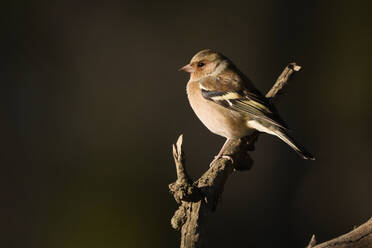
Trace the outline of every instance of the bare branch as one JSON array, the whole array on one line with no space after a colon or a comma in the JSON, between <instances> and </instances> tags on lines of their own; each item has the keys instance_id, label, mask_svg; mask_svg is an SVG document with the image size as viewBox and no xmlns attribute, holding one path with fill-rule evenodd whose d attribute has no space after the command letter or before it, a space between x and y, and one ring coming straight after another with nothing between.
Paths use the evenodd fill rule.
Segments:
<instances>
[{"instance_id":1,"label":"bare branch","mask_svg":"<svg viewBox=\"0 0 372 248\"><path fill-rule=\"evenodd\" d=\"M274 98L277 100L279 95L282 94L282 90L283 88L287 83L293 73L298 71L302 68L294 62L292 62L286 67L276 81L276 82L274 85L266 95L266 98L273 100Z\"/></svg>"},{"instance_id":2,"label":"bare branch","mask_svg":"<svg viewBox=\"0 0 372 248\"><path fill-rule=\"evenodd\" d=\"M314 234L307 248L368 248L372 247L372 217L367 222L356 228L348 233L326 242L316 245L315 237Z\"/></svg>"}]
</instances>

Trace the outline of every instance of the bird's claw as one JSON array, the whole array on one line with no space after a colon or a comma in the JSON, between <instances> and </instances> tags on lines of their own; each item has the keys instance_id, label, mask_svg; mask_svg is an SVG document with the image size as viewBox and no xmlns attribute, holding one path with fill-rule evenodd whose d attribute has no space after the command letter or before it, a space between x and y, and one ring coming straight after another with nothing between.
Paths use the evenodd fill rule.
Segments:
<instances>
[{"instance_id":1,"label":"bird's claw","mask_svg":"<svg viewBox=\"0 0 372 248\"><path fill-rule=\"evenodd\" d=\"M223 158L227 159L231 161L231 163L234 163L234 161L232 157L228 155L223 155L221 156L215 156L211 163L210 163L209 167L212 167L213 163L217 160L221 158Z\"/></svg>"}]
</instances>

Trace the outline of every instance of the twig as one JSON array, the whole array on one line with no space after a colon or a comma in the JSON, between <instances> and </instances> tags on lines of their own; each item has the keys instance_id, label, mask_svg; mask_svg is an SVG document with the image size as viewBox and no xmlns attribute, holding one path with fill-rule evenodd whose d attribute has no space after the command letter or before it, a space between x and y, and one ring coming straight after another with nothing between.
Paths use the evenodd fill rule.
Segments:
<instances>
[{"instance_id":1,"label":"twig","mask_svg":"<svg viewBox=\"0 0 372 248\"><path fill-rule=\"evenodd\" d=\"M267 98L271 100L278 100L278 96L282 94L283 92L282 90L283 88L286 84L293 73L299 71L301 68L302 67L298 65L294 62L293 62L289 64L288 65L283 71L276 81L276 82L270 90L266 95L266 99Z\"/></svg>"}]
</instances>

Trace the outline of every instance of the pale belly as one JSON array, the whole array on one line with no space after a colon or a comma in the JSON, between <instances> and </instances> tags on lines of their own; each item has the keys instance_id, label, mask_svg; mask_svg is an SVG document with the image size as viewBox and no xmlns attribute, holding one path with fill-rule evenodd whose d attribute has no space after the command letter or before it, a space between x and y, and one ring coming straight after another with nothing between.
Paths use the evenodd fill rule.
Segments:
<instances>
[{"instance_id":1,"label":"pale belly","mask_svg":"<svg viewBox=\"0 0 372 248\"><path fill-rule=\"evenodd\" d=\"M246 117L236 112L227 109L211 101L207 100L201 95L201 91L198 82L189 82L187 85L187 92L189 101L192 108L198 117L205 126L212 132L221 136L231 139L237 139L250 134L253 130L247 127L247 121Z\"/></svg>"}]
</instances>

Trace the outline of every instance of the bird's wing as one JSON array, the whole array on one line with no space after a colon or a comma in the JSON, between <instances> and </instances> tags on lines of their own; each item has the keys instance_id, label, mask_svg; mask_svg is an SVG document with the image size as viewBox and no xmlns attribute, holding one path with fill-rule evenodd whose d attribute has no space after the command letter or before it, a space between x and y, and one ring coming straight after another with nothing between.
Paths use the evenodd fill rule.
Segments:
<instances>
[{"instance_id":1,"label":"bird's wing","mask_svg":"<svg viewBox=\"0 0 372 248\"><path fill-rule=\"evenodd\" d=\"M272 124L281 128L286 128L287 126L278 114L274 107L259 91L255 89L255 92L249 91L239 82L234 81L231 79L223 79L216 77L207 77L200 80L199 84L201 89L202 95L205 99L212 101L224 107L237 112L248 115L259 120Z\"/></svg>"}]
</instances>

